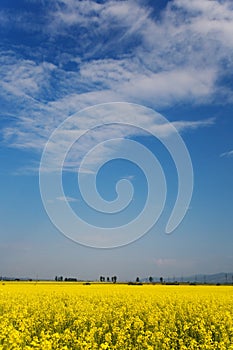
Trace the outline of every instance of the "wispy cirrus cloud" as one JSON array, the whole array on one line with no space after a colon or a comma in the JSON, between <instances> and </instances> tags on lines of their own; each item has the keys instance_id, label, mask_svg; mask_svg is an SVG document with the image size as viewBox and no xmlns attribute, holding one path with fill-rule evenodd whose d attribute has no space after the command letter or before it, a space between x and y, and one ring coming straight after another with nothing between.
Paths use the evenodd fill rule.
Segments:
<instances>
[{"instance_id":1,"label":"wispy cirrus cloud","mask_svg":"<svg viewBox=\"0 0 233 350\"><path fill-rule=\"evenodd\" d=\"M44 6L41 2L40 19L28 13L25 7L23 12L26 16L5 11L0 11L1 25L6 31L9 26L9 18L16 18L17 30L22 30L27 33L35 32L35 51L30 50L30 42L23 45L13 45L9 48L2 45L1 54L0 82L1 90L1 117L12 115L12 124L2 127L2 132L4 143L17 148L41 152L49 136L56 127L70 115L86 107L105 102L124 101L143 104L160 110L178 103L202 104L207 103L227 103L232 101L232 91L229 84L224 84L224 76L232 71L233 65L232 56L233 50L231 30L233 23L233 5L229 0L221 1L198 0L192 1L176 0L168 2L167 6L157 16L153 16L153 9L139 1L123 1L111 0L107 2L63 0L52 0L46 11ZM174 121L174 126L180 131L211 125L213 119L201 120L189 121L181 120ZM67 144L67 135L61 138L61 144ZM168 132L165 124L163 128L164 135ZM151 119L150 128L156 127ZM88 118L82 123L88 125ZM104 118L100 118L100 123L105 122Z\"/></svg>"},{"instance_id":2,"label":"wispy cirrus cloud","mask_svg":"<svg viewBox=\"0 0 233 350\"><path fill-rule=\"evenodd\" d=\"M220 156L221 157L233 157L233 150L230 150L230 151L222 153Z\"/></svg>"},{"instance_id":3,"label":"wispy cirrus cloud","mask_svg":"<svg viewBox=\"0 0 233 350\"><path fill-rule=\"evenodd\" d=\"M60 201L76 202L79 200L77 199L69 196L66 196L62 197L57 197L56 199Z\"/></svg>"},{"instance_id":4,"label":"wispy cirrus cloud","mask_svg":"<svg viewBox=\"0 0 233 350\"><path fill-rule=\"evenodd\" d=\"M157 260L156 258L154 262L156 266L173 266L177 264L177 260L176 259L166 258L158 258Z\"/></svg>"},{"instance_id":5,"label":"wispy cirrus cloud","mask_svg":"<svg viewBox=\"0 0 233 350\"><path fill-rule=\"evenodd\" d=\"M212 126L215 122L214 118L210 119L195 121L178 121L170 122L156 113L151 109L143 109L138 105L115 103L114 107L110 104L103 104L91 109L88 108L68 118L65 123L61 125L47 146L46 155L45 169L41 169L41 171L59 171L62 163L63 165L63 170L74 172L80 171L87 174L95 174L96 164L103 164L109 159L113 159L119 156L119 152L124 145L124 138L134 138L138 136L149 136L154 135L160 140L168 140L178 132L182 133L189 130L194 130L198 128ZM86 157L84 168L78 170L82 160ZM64 150L68 150L64 161L61 155L64 154ZM112 140L112 143L108 143L107 140ZM91 154L87 153L91 150Z\"/></svg>"}]
</instances>

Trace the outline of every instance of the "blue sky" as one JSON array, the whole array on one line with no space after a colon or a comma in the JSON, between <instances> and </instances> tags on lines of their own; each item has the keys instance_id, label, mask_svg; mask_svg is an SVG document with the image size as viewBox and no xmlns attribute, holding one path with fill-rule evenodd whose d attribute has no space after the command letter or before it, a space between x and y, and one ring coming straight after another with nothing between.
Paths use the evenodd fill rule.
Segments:
<instances>
[{"instance_id":1,"label":"blue sky","mask_svg":"<svg viewBox=\"0 0 233 350\"><path fill-rule=\"evenodd\" d=\"M233 6L230 0L117 1L33 0L2 0L0 7L0 67L1 163L0 176L1 182L0 275L52 278L56 275L73 276L90 279L103 275L117 275L121 279L133 279L139 276L179 276L198 273L233 272L232 204L233 200L233 120L232 116L233 98ZM95 225L106 226L121 225L137 216L145 204L147 193L146 177L140 169L129 161L117 160L108 162L97 175L97 187L103 198L110 201L116 198L115 185L119 179L128 178L134 187L134 197L128 211L122 211L119 215L99 215L82 202L77 182L77 169L84 154L103 140L117 138L134 140L144 145L159 159L165 175L167 184L167 196L164 209L157 222L151 230L133 243L113 249L97 249L74 243L58 231L48 217L41 198L39 183L39 169L42 152L52 132L69 117L75 115L78 122L77 133L92 124L92 117L79 111L100 103L125 102L144 106L161 114L176 128L184 140L192 161L194 177L194 186L192 199L184 219L171 235L165 235L165 228L177 196L177 178L176 169L171 158L160 142L150 135L114 125L115 119L107 119L96 112L95 124L114 123L91 132L70 150L63 174L64 193L74 211ZM116 150L109 147L102 147L89 162L85 177L92 173L98 162L114 156ZM152 117L147 118L139 113L137 117L140 124L145 123L147 130L154 130L156 126ZM63 133L58 143L62 150L70 143L69 133ZM51 153L49 157L51 168L55 166L57 154ZM51 199L51 204L64 202L63 195ZM122 115L118 120L124 122Z\"/></svg>"}]
</instances>

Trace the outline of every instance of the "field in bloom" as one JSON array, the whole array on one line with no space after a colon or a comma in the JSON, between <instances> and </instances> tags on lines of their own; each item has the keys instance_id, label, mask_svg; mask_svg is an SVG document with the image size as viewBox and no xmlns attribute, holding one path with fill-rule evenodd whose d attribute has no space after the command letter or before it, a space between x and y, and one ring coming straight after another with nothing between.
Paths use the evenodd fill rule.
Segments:
<instances>
[{"instance_id":1,"label":"field in bloom","mask_svg":"<svg viewBox=\"0 0 233 350\"><path fill-rule=\"evenodd\" d=\"M165 349L169 350L176 349L214 349L233 350L233 286L170 286L148 285L139 286L98 284L84 285L76 283L48 283L22 282L6 283L0 282L0 349L8 350L13 349L80 349L84 350L105 349L111 349L128 350L133 349L144 350Z\"/></svg>"}]
</instances>

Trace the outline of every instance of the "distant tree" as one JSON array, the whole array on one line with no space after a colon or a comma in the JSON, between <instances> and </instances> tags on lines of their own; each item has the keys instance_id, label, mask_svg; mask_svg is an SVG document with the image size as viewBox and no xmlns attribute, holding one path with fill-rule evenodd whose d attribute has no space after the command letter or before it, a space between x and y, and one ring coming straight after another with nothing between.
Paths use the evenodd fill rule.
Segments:
<instances>
[{"instance_id":1,"label":"distant tree","mask_svg":"<svg viewBox=\"0 0 233 350\"><path fill-rule=\"evenodd\" d=\"M153 277L151 275L149 278L149 282L152 283L153 281Z\"/></svg>"},{"instance_id":2,"label":"distant tree","mask_svg":"<svg viewBox=\"0 0 233 350\"><path fill-rule=\"evenodd\" d=\"M100 276L100 282L103 282L104 277L102 276Z\"/></svg>"},{"instance_id":3,"label":"distant tree","mask_svg":"<svg viewBox=\"0 0 233 350\"><path fill-rule=\"evenodd\" d=\"M160 282L162 285L163 281L163 277L160 277Z\"/></svg>"},{"instance_id":4,"label":"distant tree","mask_svg":"<svg viewBox=\"0 0 233 350\"><path fill-rule=\"evenodd\" d=\"M140 282L140 278L138 276L136 279L137 284L138 283Z\"/></svg>"},{"instance_id":5,"label":"distant tree","mask_svg":"<svg viewBox=\"0 0 233 350\"><path fill-rule=\"evenodd\" d=\"M108 276L107 278L107 282L110 282L110 278Z\"/></svg>"},{"instance_id":6,"label":"distant tree","mask_svg":"<svg viewBox=\"0 0 233 350\"><path fill-rule=\"evenodd\" d=\"M117 276L113 276L112 278L112 282L115 283L116 283L117 279Z\"/></svg>"},{"instance_id":7,"label":"distant tree","mask_svg":"<svg viewBox=\"0 0 233 350\"><path fill-rule=\"evenodd\" d=\"M77 278L69 277L64 279L66 280L64 281L69 282L77 282Z\"/></svg>"},{"instance_id":8,"label":"distant tree","mask_svg":"<svg viewBox=\"0 0 233 350\"><path fill-rule=\"evenodd\" d=\"M55 279L55 281L63 281L63 276L58 276L60 277L56 276Z\"/></svg>"}]
</instances>

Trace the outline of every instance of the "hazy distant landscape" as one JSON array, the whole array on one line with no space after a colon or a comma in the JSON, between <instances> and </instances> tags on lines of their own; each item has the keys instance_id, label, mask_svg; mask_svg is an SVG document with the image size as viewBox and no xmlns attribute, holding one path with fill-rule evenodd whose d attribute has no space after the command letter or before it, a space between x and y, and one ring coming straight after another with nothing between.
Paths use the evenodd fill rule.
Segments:
<instances>
[{"instance_id":1,"label":"hazy distant landscape","mask_svg":"<svg viewBox=\"0 0 233 350\"><path fill-rule=\"evenodd\" d=\"M81 280L77 277L68 277L58 276L53 279L47 279L43 281L67 282L85 282L116 283L122 283L137 282L149 284L148 283L173 284L205 284L214 284L233 285L233 273L227 273L221 272L223 273L212 274L208 275L200 274L188 276L174 277L176 276L170 277L152 277L154 276L140 278L140 277L135 278L135 280L118 280L116 275L115 280L111 277L104 277L93 280ZM39 281L37 279L33 279L29 277L12 277L0 276L0 281ZM44 280L39 280L40 281Z\"/></svg>"}]
</instances>

